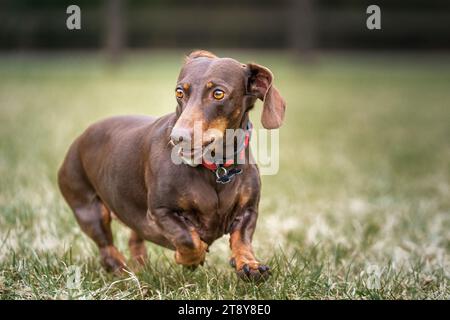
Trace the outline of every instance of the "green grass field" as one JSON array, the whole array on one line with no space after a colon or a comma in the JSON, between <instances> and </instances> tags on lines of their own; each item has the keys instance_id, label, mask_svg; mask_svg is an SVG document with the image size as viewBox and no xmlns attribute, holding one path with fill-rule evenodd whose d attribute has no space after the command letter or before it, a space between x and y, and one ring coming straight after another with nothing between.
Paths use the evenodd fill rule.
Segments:
<instances>
[{"instance_id":1,"label":"green grass field","mask_svg":"<svg viewBox=\"0 0 450 320\"><path fill-rule=\"evenodd\" d=\"M101 269L96 247L81 231L56 186L56 172L70 143L89 124L105 116L134 113L162 115L175 109L174 86L183 55L174 51L129 55L121 66L112 69L100 56L0 56L0 299L7 299L275 299L450 299L450 58L439 56L322 56L314 65L301 66L285 53L236 52L229 54L243 61L254 61L270 67L275 74L277 86L286 99L288 106L285 125L280 130L280 169L277 175L264 177L259 219L254 241L256 254L273 268L272 278L260 285L240 282L228 264L228 237L223 237L212 246L205 265L192 273L174 263L173 252L148 243L149 263L142 272L117 278ZM127 255L128 230L115 221L114 230L117 246ZM259 102L251 117L258 127L261 107ZM79 270L79 285L73 285L74 270Z\"/></svg>"}]
</instances>

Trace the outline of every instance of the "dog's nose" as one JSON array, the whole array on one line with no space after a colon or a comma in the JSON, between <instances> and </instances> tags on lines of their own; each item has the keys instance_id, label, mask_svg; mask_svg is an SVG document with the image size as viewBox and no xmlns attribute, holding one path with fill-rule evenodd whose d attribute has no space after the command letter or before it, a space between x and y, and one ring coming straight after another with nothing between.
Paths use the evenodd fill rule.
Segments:
<instances>
[{"instance_id":1,"label":"dog's nose","mask_svg":"<svg viewBox=\"0 0 450 320\"><path fill-rule=\"evenodd\" d=\"M190 130L183 128L174 128L171 133L170 137L171 141L175 144L177 144L181 142L190 142L191 140L191 134Z\"/></svg>"}]
</instances>

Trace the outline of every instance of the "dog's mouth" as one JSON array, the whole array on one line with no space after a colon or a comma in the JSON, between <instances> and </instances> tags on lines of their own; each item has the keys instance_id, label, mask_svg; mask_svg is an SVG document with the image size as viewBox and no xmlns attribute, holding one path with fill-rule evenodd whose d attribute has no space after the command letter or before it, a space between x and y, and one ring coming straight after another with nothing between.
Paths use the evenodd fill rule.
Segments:
<instances>
[{"instance_id":1,"label":"dog's mouth","mask_svg":"<svg viewBox=\"0 0 450 320\"><path fill-rule=\"evenodd\" d=\"M215 144L214 140L210 140L205 143L201 146L196 146L192 147L190 143L182 144L184 143L176 144L172 144L172 147L177 148L177 153L181 160L186 164L194 167L202 163L203 159L205 158L209 159L214 153Z\"/></svg>"},{"instance_id":2,"label":"dog's mouth","mask_svg":"<svg viewBox=\"0 0 450 320\"><path fill-rule=\"evenodd\" d=\"M205 149L203 148L189 148L191 149L180 148L180 151L179 149L178 154L182 157L193 158L197 158L202 157L205 152Z\"/></svg>"},{"instance_id":3,"label":"dog's mouth","mask_svg":"<svg viewBox=\"0 0 450 320\"><path fill-rule=\"evenodd\" d=\"M185 149L181 148L178 150L178 154L182 161L186 164L190 166L194 167L202 163L203 157L205 152L206 151L201 148L195 149Z\"/></svg>"}]
</instances>

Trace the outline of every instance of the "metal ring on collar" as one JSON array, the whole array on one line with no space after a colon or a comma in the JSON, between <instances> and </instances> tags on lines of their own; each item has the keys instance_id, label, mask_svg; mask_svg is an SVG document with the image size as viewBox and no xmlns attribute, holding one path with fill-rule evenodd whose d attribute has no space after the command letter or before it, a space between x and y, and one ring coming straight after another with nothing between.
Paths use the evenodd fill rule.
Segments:
<instances>
[{"instance_id":1,"label":"metal ring on collar","mask_svg":"<svg viewBox=\"0 0 450 320\"><path fill-rule=\"evenodd\" d=\"M217 178L220 179L222 177L227 175L228 174L228 170L222 166L220 166L216 169L215 173Z\"/></svg>"}]
</instances>

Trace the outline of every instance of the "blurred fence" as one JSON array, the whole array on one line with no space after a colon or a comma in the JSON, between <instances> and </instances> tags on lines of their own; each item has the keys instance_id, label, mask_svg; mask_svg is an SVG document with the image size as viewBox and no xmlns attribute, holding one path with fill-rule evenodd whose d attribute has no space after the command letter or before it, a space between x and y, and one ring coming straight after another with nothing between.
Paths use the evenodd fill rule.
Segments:
<instances>
[{"instance_id":1,"label":"blurred fence","mask_svg":"<svg viewBox=\"0 0 450 320\"><path fill-rule=\"evenodd\" d=\"M217 0L213 2L202 1L158 0L149 1L137 0L84 0L80 1L52 0L0 0L0 49L38 49L101 48L106 46L118 51L122 47L139 48L170 47L292 48L301 52L317 48L324 49L450 49L450 0L400 0L378 1L352 0L240 0ZM378 4L382 10L382 30L370 31L366 28L366 7L371 4ZM70 31L66 29L66 7L71 4L80 5L82 14L82 30Z\"/></svg>"}]
</instances>

